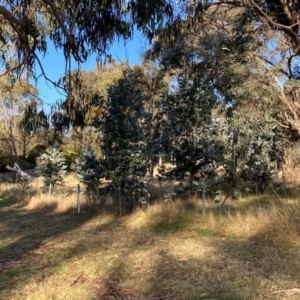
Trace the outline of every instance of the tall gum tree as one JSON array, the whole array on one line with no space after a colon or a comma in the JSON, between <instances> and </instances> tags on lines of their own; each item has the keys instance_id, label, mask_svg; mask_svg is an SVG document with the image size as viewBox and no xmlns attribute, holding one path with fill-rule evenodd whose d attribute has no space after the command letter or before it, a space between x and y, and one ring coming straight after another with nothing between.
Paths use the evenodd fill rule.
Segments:
<instances>
[{"instance_id":1,"label":"tall gum tree","mask_svg":"<svg viewBox=\"0 0 300 300\"><path fill-rule=\"evenodd\" d=\"M9 150L16 163L18 160L18 154L19 125L27 103L33 98L37 98L37 90L33 87L25 83L23 78L13 84L8 76L2 76L0 79L0 134L5 140Z\"/></svg>"},{"instance_id":2,"label":"tall gum tree","mask_svg":"<svg viewBox=\"0 0 300 300\"><path fill-rule=\"evenodd\" d=\"M221 0L217 1L198 1L193 7L197 17L201 19L208 12L212 12L217 16L225 7L228 12L238 9L242 9L246 22L256 24L253 28L264 40L272 48L270 41L277 43L277 47L273 48L273 52L277 51L277 56L282 58L274 61L265 55L258 56L254 51L252 60L261 59L261 66L266 69L268 76L263 79L260 76L260 84L272 86L274 93L278 94L281 101L281 113L273 120L280 126L298 134L300 137L300 103L299 82L300 34L299 30L300 22L300 1L296 0L251 0L247 1L239 0Z\"/></svg>"},{"instance_id":3,"label":"tall gum tree","mask_svg":"<svg viewBox=\"0 0 300 300\"><path fill-rule=\"evenodd\" d=\"M283 64L278 65L280 49L268 49L268 42L271 38L275 39L281 34L268 31L263 32L255 27L255 18L248 18L249 8L240 6L228 5L216 3L207 7L200 20L187 20L169 32L163 32L155 41L152 48L145 53L145 58L158 60L168 74L177 80L177 89L179 80L185 79L190 83L197 78L206 78L206 83L218 100L214 105L205 107L203 111L209 114L217 105L221 108L222 113L218 110L216 118L226 118L228 123L227 160L226 164L234 179L240 166L246 161L245 152L249 147L249 135L253 135L255 142L267 137L272 126L268 125L263 128L260 125L269 120L265 117L271 115L274 119L283 107L272 85L272 74L279 74L281 79L285 71ZM182 124L191 132L197 126L188 124L196 110L191 108L198 102L193 101L183 107L188 116L175 123ZM199 97L198 105L203 107L208 96L207 90ZM187 148L185 140L189 134L185 134L180 152L184 153ZM180 95L179 101L188 102L189 98L187 95ZM181 127L174 137L180 140L180 134L185 133ZM278 155L271 161L280 160L280 147L276 147ZM170 111L178 109L178 104L174 102L171 106ZM194 90L191 94L195 97L196 93ZM180 143L176 141L175 145L179 147ZM257 157L264 151L258 151ZM276 68L270 64L278 64ZM197 165L193 161L192 168ZM199 115L196 119L201 120L202 119ZM262 120L259 126L257 120ZM269 155L269 150L263 152ZM187 165L183 163L185 171ZM265 43L264 38L269 38ZM196 86L201 86L197 82ZM183 113L177 115L182 116Z\"/></svg>"}]
</instances>

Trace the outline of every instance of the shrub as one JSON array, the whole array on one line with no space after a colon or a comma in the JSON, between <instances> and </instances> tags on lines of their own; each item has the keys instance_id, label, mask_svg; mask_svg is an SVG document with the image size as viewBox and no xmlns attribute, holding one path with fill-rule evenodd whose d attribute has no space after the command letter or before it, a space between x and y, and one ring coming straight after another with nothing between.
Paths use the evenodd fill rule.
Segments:
<instances>
[{"instance_id":1,"label":"shrub","mask_svg":"<svg viewBox=\"0 0 300 300\"><path fill-rule=\"evenodd\" d=\"M58 185L62 185L66 174L66 168L67 168L65 156L63 152L58 149L54 148L50 148L38 158L37 163L37 170L39 175L44 177L44 188L53 188Z\"/></svg>"},{"instance_id":2,"label":"shrub","mask_svg":"<svg viewBox=\"0 0 300 300\"><path fill-rule=\"evenodd\" d=\"M92 200L97 197L98 193L99 186L100 180L102 176L103 170L102 166L100 162L96 157L94 149L89 145L83 149L80 154L76 159L76 167L77 177L86 187L88 199Z\"/></svg>"},{"instance_id":3,"label":"shrub","mask_svg":"<svg viewBox=\"0 0 300 300\"><path fill-rule=\"evenodd\" d=\"M28 150L27 155L27 159L30 163L35 164L36 164L36 159L43 154L46 150L46 146L44 144L38 143L36 144L35 144Z\"/></svg>"},{"instance_id":4,"label":"shrub","mask_svg":"<svg viewBox=\"0 0 300 300\"><path fill-rule=\"evenodd\" d=\"M77 152L71 150L67 150L65 151L64 152L65 157L66 161L68 171L69 170L73 167L71 166L76 163L76 159L78 155Z\"/></svg>"}]
</instances>

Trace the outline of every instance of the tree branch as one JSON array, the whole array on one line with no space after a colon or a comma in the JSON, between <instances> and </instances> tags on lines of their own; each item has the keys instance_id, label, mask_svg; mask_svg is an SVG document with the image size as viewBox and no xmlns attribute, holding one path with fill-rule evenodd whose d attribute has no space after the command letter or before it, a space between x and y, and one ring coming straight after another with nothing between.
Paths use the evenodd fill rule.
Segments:
<instances>
[{"instance_id":1,"label":"tree branch","mask_svg":"<svg viewBox=\"0 0 300 300\"><path fill-rule=\"evenodd\" d=\"M59 93L63 95L58 89L60 89L64 91L64 88L60 86L49 78L47 76L45 72L41 62L37 55L34 52L34 55L37 61L42 73L41 74L38 78L41 76L43 76L46 80L47 81L48 81L53 84L56 89Z\"/></svg>"},{"instance_id":2,"label":"tree branch","mask_svg":"<svg viewBox=\"0 0 300 300\"><path fill-rule=\"evenodd\" d=\"M300 22L297 22L289 26L284 25L273 21L258 5L254 0L249 0L250 4L252 5L254 9L257 13L268 21L271 25L279 27L285 30L291 38L297 47L297 51L299 51L298 46L299 48L299 42L297 34L292 30L292 28L300 24ZM290 21L292 21L291 19Z\"/></svg>"},{"instance_id":3,"label":"tree branch","mask_svg":"<svg viewBox=\"0 0 300 300\"><path fill-rule=\"evenodd\" d=\"M289 78L293 78L293 75L289 73L281 68L277 69L284 75L288 77ZM271 61L266 58L262 58L264 61L272 66L275 66L275 64Z\"/></svg>"},{"instance_id":4,"label":"tree branch","mask_svg":"<svg viewBox=\"0 0 300 300\"><path fill-rule=\"evenodd\" d=\"M287 0L280 0L281 4L282 4L283 10L286 16L290 22L290 23L294 24L295 21L295 19L290 10L288 9L291 8L287 6L289 6L286 1ZM294 26L296 25L292 25Z\"/></svg>"},{"instance_id":5,"label":"tree branch","mask_svg":"<svg viewBox=\"0 0 300 300\"><path fill-rule=\"evenodd\" d=\"M240 2L241 1L234 1L221 0L211 3L211 6L216 5L224 4L236 6L242 6Z\"/></svg>"},{"instance_id":6,"label":"tree branch","mask_svg":"<svg viewBox=\"0 0 300 300\"><path fill-rule=\"evenodd\" d=\"M73 29L74 31L75 26L78 16L80 7L83 2L83 0L81 0L78 5L76 9L72 23L70 27L70 33L73 34Z\"/></svg>"},{"instance_id":7,"label":"tree branch","mask_svg":"<svg viewBox=\"0 0 300 300\"><path fill-rule=\"evenodd\" d=\"M21 27L25 27L26 25L26 23L25 22L18 19L14 17L14 15L3 6L0 5L0 14L3 15L4 18L11 23L13 22L15 24Z\"/></svg>"},{"instance_id":8,"label":"tree branch","mask_svg":"<svg viewBox=\"0 0 300 300\"><path fill-rule=\"evenodd\" d=\"M44 3L50 7L52 11L54 16L58 22L63 32L70 44L74 44L74 39L71 34L67 29L65 26L63 21L57 10L57 9L53 1L49 0L42 0Z\"/></svg>"},{"instance_id":9,"label":"tree branch","mask_svg":"<svg viewBox=\"0 0 300 300\"><path fill-rule=\"evenodd\" d=\"M6 169L17 172L23 179L28 181L32 181L38 178L33 176L32 176L28 174L21 170L21 169L17 163L14 163L14 167L13 168L7 165L6 168Z\"/></svg>"},{"instance_id":10,"label":"tree branch","mask_svg":"<svg viewBox=\"0 0 300 300\"><path fill-rule=\"evenodd\" d=\"M24 28L26 27L26 23L14 17L12 13L8 11L5 7L1 6L0 7L0 13L10 24L13 29L18 35L20 39L23 43L27 44L27 39L23 34L18 27L18 26Z\"/></svg>"},{"instance_id":11,"label":"tree branch","mask_svg":"<svg viewBox=\"0 0 300 300\"><path fill-rule=\"evenodd\" d=\"M272 292L271 294L275 294L286 293L299 293L300 291L300 289L298 288L291 288L293 289L281 290Z\"/></svg>"},{"instance_id":12,"label":"tree branch","mask_svg":"<svg viewBox=\"0 0 300 300\"><path fill-rule=\"evenodd\" d=\"M12 72L21 68L26 64L24 62L22 63L17 66L5 71L5 72L0 73L0 77L4 76L11 72Z\"/></svg>"},{"instance_id":13,"label":"tree branch","mask_svg":"<svg viewBox=\"0 0 300 300\"><path fill-rule=\"evenodd\" d=\"M274 122L279 125L279 126L283 128L287 128L287 129L291 127L289 126L284 124L273 118L271 119L270 120L267 116L266 119L268 122ZM285 119L283 117L282 115L282 117L285 122Z\"/></svg>"}]
</instances>

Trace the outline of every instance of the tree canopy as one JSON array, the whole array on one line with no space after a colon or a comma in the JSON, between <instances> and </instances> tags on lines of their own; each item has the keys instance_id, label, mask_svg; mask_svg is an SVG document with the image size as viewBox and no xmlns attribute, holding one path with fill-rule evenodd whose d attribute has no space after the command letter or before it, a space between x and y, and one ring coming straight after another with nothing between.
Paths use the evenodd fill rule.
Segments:
<instances>
[{"instance_id":1,"label":"tree canopy","mask_svg":"<svg viewBox=\"0 0 300 300\"><path fill-rule=\"evenodd\" d=\"M165 0L137 1L132 0L128 1L111 0L107 1L91 0L92 1L72 0L53 1L49 0L20 0L14 1L6 0L1 2L0 9L0 46L1 56L7 71L14 71L21 72L26 69L35 77L42 74L35 74L35 66L39 66L43 75L45 76L42 62L39 55L47 55L49 43L53 43L56 49L62 49L68 63L72 58L79 63L84 63L91 54L96 54L99 59L105 53L115 37L127 39L132 36L134 27L140 30L149 38L153 38L160 28L172 20L173 14L173 6L172 1Z\"/></svg>"}]
</instances>

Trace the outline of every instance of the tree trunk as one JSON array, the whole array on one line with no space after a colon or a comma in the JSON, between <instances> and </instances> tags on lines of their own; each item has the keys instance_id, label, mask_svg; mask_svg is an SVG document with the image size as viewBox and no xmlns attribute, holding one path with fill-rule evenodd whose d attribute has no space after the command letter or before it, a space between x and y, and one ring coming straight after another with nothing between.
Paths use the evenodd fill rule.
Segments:
<instances>
[{"instance_id":1,"label":"tree trunk","mask_svg":"<svg viewBox=\"0 0 300 300\"><path fill-rule=\"evenodd\" d=\"M13 133L9 133L9 136L7 138L8 147L9 147L11 155L12 156L15 163L18 163L19 162L18 155L16 147L14 138L12 134Z\"/></svg>"},{"instance_id":2,"label":"tree trunk","mask_svg":"<svg viewBox=\"0 0 300 300\"><path fill-rule=\"evenodd\" d=\"M236 145L238 145L238 141L239 137L238 133L234 132L234 134L232 144L232 157L231 157L233 164L233 178L234 182L236 180L237 166L238 160L238 156L236 152Z\"/></svg>"}]
</instances>

